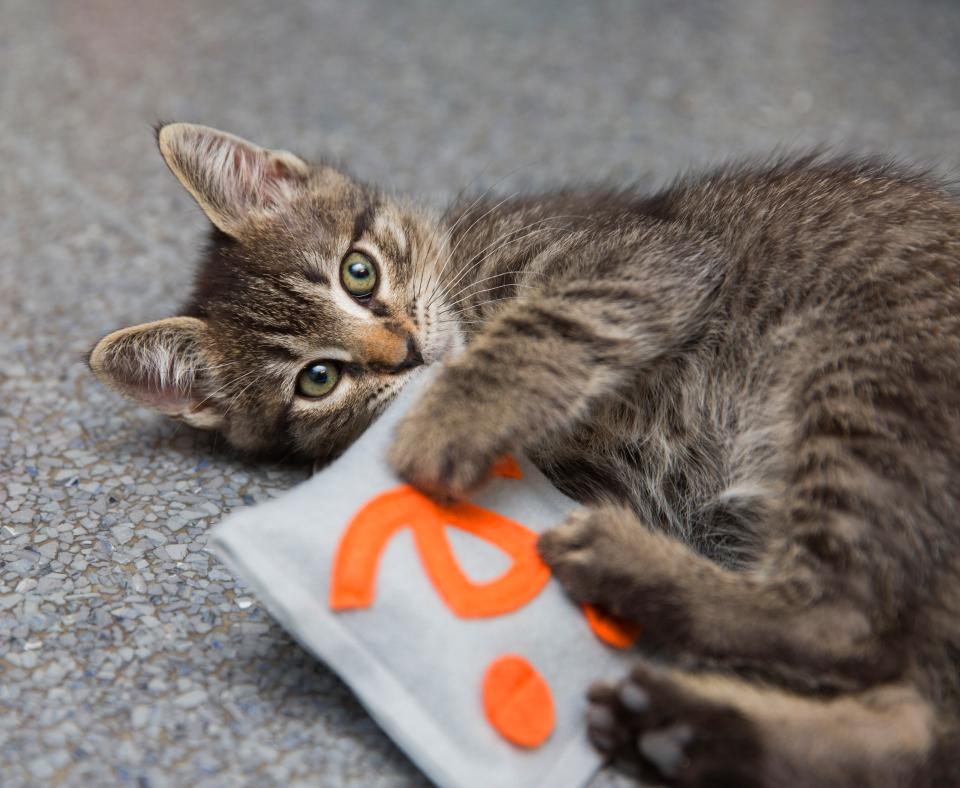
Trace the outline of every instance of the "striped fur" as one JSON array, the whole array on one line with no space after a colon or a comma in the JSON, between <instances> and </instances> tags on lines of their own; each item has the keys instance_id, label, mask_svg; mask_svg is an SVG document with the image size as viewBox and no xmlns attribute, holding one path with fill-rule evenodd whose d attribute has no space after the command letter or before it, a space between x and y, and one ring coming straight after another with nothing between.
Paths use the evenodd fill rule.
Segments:
<instances>
[{"instance_id":1,"label":"striped fur","mask_svg":"<svg viewBox=\"0 0 960 788\"><path fill-rule=\"evenodd\" d=\"M215 181L227 161L261 161L271 153L257 147L234 160L208 141L190 150L216 150L217 173L179 153L180 180L215 192L214 210L194 193L217 227L186 314L206 327L199 339L193 322L191 404L175 415L218 428L242 449L280 451L323 461L341 451L400 388L406 373L372 363L371 336L385 330L416 343L428 361L445 358L442 374L398 428L390 460L407 480L439 495L461 495L481 483L493 461L506 451L524 451L586 508L540 540L541 554L574 596L644 622L649 639L674 657L674 668L640 667L621 684L592 690L591 736L600 748L666 781L684 785L934 785L956 781L960 677L960 201L932 179L882 162L805 157L722 169L681 180L659 193L575 190L501 200L488 195L462 201L440 217L389 197L322 163L257 197L257 183L226 188ZM133 353L138 330L124 329L122 346L105 339L93 352L93 370L118 391L155 406L158 375L131 368L157 354L156 323L141 329L151 353ZM338 290L338 262L353 248L364 248L380 263L387 285L373 304L358 308ZM330 402L298 402L292 384L303 365L316 358L341 359L348 382ZM223 205L223 195L240 193L248 206Z\"/></svg>"}]
</instances>

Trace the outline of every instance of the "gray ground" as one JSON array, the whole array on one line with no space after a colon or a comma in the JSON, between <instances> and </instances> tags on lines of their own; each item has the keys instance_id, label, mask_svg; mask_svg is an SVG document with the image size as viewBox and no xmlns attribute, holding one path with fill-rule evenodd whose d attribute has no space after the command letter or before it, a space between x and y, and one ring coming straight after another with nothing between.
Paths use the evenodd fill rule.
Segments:
<instances>
[{"instance_id":1,"label":"gray ground","mask_svg":"<svg viewBox=\"0 0 960 788\"><path fill-rule=\"evenodd\" d=\"M303 478L302 471L247 465L201 435L165 423L103 391L79 360L94 340L112 328L172 314L184 292L204 221L155 153L150 124L158 118L192 120L226 128L273 146L339 155L365 177L440 200L473 178L483 187L512 172L500 189L607 176L665 178L680 169L746 152L829 141L849 149L891 152L949 169L960 165L960 5L956 1L776 0L626 2L569 0L435 2L180 0L162 2L0 0L0 666L0 781L6 786L60 782L72 785L423 785L424 779L378 730L335 677L304 654L204 550L207 528L230 510L276 494ZM618 781L606 772L595 785Z\"/></svg>"}]
</instances>

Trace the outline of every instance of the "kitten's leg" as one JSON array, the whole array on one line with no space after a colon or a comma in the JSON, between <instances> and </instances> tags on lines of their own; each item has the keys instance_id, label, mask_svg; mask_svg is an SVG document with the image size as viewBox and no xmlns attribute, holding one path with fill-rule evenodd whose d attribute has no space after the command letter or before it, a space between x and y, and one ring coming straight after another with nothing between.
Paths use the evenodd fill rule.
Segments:
<instances>
[{"instance_id":1,"label":"kitten's leg","mask_svg":"<svg viewBox=\"0 0 960 788\"><path fill-rule=\"evenodd\" d=\"M799 788L826 786L860 786L872 788L916 788L936 784L933 775L937 733L933 708L908 685L883 685L859 694L816 699L758 686L730 676L682 671L640 663L617 685L598 684L591 688L588 727L590 738L601 751L642 775L677 786L789 786ZM951 758L945 750L938 757Z\"/></svg>"},{"instance_id":2,"label":"kitten's leg","mask_svg":"<svg viewBox=\"0 0 960 788\"><path fill-rule=\"evenodd\" d=\"M627 387L652 363L690 342L711 318L710 302L722 269L713 252L701 244L678 241L660 249L652 240L641 252L622 248L581 251L601 258L589 264L589 275L535 285L544 291L512 301L486 325L461 356L450 362L398 426L389 459L401 476L426 491L457 496L470 490L484 479L491 464L503 453L531 448L549 436L572 427L598 403ZM566 260L558 260L554 268L567 269Z\"/></svg>"},{"instance_id":3,"label":"kitten's leg","mask_svg":"<svg viewBox=\"0 0 960 788\"><path fill-rule=\"evenodd\" d=\"M809 566L803 555L786 548L778 558L747 571L731 571L695 553L690 547L641 523L630 510L612 505L580 510L559 527L542 535L537 548L556 576L576 599L601 605L617 615L642 623L646 637L678 650L747 667L769 670L775 665L779 676L792 671L838 687L860 686L890 678L903 668L902 639L889 644L878 635L870 600L856 593L863 580L852 568L846 578Z\"/></svg>"}]
</instances>

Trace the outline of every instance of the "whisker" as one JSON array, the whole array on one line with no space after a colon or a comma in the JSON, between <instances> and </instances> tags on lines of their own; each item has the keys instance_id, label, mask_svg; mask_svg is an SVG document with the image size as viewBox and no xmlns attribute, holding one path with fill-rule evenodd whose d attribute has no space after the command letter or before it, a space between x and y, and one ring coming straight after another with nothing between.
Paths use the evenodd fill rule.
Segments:
<instances>
[{"instance_id":1,"label":"whisker","mask_svg":"<svg viewBox=\"0 0 960 788\"><path fill-rule=\"evenodd\" d=\"M516 243L550 230L560 230L561 228L550 227L532 231L525 234L504 240L501 236L475 255L470 261L469 268L465 268L451 286L458 284L464 277L483 263L487 256L504 248L511 244ZM467 283L450 296L454 298L477 283L476 281ZM486 278L478 281L484 282Z\"/></svg>"},{"instance_id":2,"label":"whisker","mask_svg":"<svg viewBox=\"0 0 960 788\"><path fill-rule=\"evenodd\" d=\"M468 320L461 320L455 317L449 317L437 322L438 324L451 323L458 325L463 325L482 324L488 322L486 319Z\"/></svg>"},{"instance_id":3,"label":"whisker","mask_svg":"<svg viewBox=\"0 0 960 788\"><path fill-rule=\"evenodd\" d=\"M254 384L258 382L259 378L254 378L245 386L232 398L224 412L224 416L228 415L232 410L239 400L240 397Z\"/></svg>"},{"instance_id":4,"label":"whisker","mask_svg":"<svg viewBox=\"0 0 960 788\"><path fill-rule=\"evenodd\" d=\"M461 270L457 277L449 286L450 287L460 282L466 274L473 270L489 255L511 244L519 242L541 234L547 232L564 230L567 228L549 227L543 227L531 231L523 235L502 240L502 236L490 244L483 250L473 257ZM453 295L458 295L471 285L467 286ZM493 245L499 242L498 246Z\"/></svg>"},{"instance_id":5,"label":"whisker","mask_svg":"<svg viewBox=\"0 0 960 788\"><path fill-rule=\"evenodd\" d=\"M451 237L449 230L440 232L435 232L435 237L437 240L438 250L442 256L442 263L438 271L435 265L433 270L426 276L426 280L432 283L424 296L424 304L428 305L439 288L442 284L442 273L449 261L449 248ZM426 264L423 270L426 273Z\"/></svg>"},{"instance_id":6,"label":"whisker","mask_svg":"<svg viewBox=\"0 0 960 788\"><path fill-rule=\"evenodd\" d=\"M439 226L439 221L432 224L428 241L430 246L436 247L439 252L443 250L449 245L449 236ZM415 293L415 300L420 301L424 279L428 266L428 255L424 254L421 261Z\"/></svg>"},{"instance_id":7,"label":"whisker","mask_svg":"<svg viewBox=\"0 0 960 788\"><path fill-rule=\"evenodd\" d=\"M479 202L497 186L512 175L528 165L519 165L508 172L485 189L458 218L448 231L448 237L452 238L454 230L459 224L473 209ZM519 189L496 205L490 210L494 210L508 200L520 195ZM464 233L465 236L474 225L472 225ZM483 219L487 214L484 214L477 219Z\"/></svg>"},{"instance_id":8,"label":"whisker","mask_svg":"<svg viewBox=\"0 0 960 788\"><path fill-rule=\"evenodd\" d=\"M509 172L493 183L477 196L465 210L461 212L455 223L444 231L445 240L445 245L448 245L454 231L459 224L488 193L513 173ZM452 203L455 204L462 196L467 189L481 177L489 166L488 164L458 192ZM419 286L418 284L417 296L419 299L420 293ZM434 230L433 236L437 235Z\"/></svg>"},{"instance_id":9,"label":"whisker","mask_svg":"<svg viewBox=\"0 0 960 788\"><path fill-rule=\"evenodd\" d=\"M481 215L466 228L458 241L450 252L437 277L442 279L442 275L446 268L453 259L457 250L463 242L468 236L470 231L481 221L500 207L505 203L519 195L521 191L515 191L497 203Z\"/></svg>"},{"instance_id":10,"label":"whisker","mask_svg":"<svg viewBox=\"0 0 960 788\"><path fill-rule=\"evenodd\" d=\"M505 238L515 241L523 240L519 237L511 239L508 237L551 221L566 219L585 219L590 217L579 215L568 214L566 215L556 215L548 217L529 223L499 236L478 252L456 273L452 282L444 287L447 291L460 281L471 265L476 259L491 251L491 247L500 242ZM564 229L574 232L574 228L558 227L549 229ZM457 293L450 296L455 298ZM433 298L428 304L428 307L432 302Z\"/></svg>"},{"instance_id":11,"label":"whisker","mask_svg":"<svg viewBox=\"0 0 960 788\"><path fill-rule=\"evenodd\" d=\"M514 300L518 297L515 295L489 299L471 307L471 308L478 311L490 304L495 303L499 301L510 300ZM465 320L460 322L466 322Z\"/></svg>"},{"instance_id":12,"label":"whisker","mask_svg":"<svg viewBox=\"0 0 960 788\"><path fill-rule=\"evenodd\" d=\"M455 298L466 291L470 288L492 279L509 276L519 276L523 274L526 269L515 269L492 274L481 279L473 281L466 285L455 293L450 297Z\"/></svg>"},{"instance_id":13,"label":"whisker","mask_svg":"<svg viewBox=\"0 0 960 788\"><path fill-rule=\"evenodd\" d=\"M198 366L194 368L197 372L210 372L232 366L232 362L224 362L224 363L212 365L206 365Z\"/></svg>"},{"instance_id":14,"label":"whisker","mask_svg":"<svg viewBox=\"0 0 960 788\"><path fill-rule=\"evenodd\" d=\"M448 311L448 308L454 306L481 294L506 287L513 287L531 289L537 289L535 286L521 283L506 283L499 285L493 286L467 295L460 299L446 304L444 310L440 311Z\"/></svg>"},{"instance_id":15,"label":"whisker","mask_svg":"<svg viewBox=\"0 0 960 788\"><path fill-rule=\"evenodd\" d=\"M215 397L225 390L234 386L242 380L260 371L257 369L253 369L226 382L199 402L195 407L198 408L207 403L206 402Z\"/></svg>"},{"instance_id":16,"label":"whisker","mask_svg":"<svg viewBox=\"0 0 960 788\"><path fill-rule=\"evenodd\" d=\"M420 302L423 281L430 283L427 292L423 298L424 310L428 309L438 291L442 286L442 279L441 274L449 260L449 247L452 236L450 229L439 232L435 229L430 233L437 250L438 256L442 256L444 262L439 272L432 271L428 273L427 257L425 255L420 274L420 280L416 298Z\"/></svg>"}]
</instances>

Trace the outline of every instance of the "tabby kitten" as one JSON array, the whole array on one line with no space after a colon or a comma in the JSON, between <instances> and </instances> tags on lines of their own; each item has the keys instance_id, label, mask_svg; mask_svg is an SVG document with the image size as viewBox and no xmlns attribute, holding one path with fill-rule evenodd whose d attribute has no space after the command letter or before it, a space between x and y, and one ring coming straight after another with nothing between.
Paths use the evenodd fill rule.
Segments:
<instances>
[{"instance_id":1,"label":"tabby kitten","mask_svg":"<svg viewBox=\"0 0 960 788\"><path fill-rule=\"evenodd\" d=\"M481 482L494 459L508 451L524 451L585 508L539 540L540 553L572 595L638 621L667 662L642 661L623 681L590 689L589 734L603 752L672 785L928 786L960 783L960 201L931 180L883 163L807 158L717 170L646 197L629 191L561 191L533 197L465 200L438 217L363 185L329 164L312 164L208 128L177 123L159 129L160 153L215 226L191 301L181 316L116 331L94 347L89 364L100 379L126 396L199 427L217 429L242 450L292 452L321 462L339 453L388 403L419 364L444 361L439 377L397 429L390 459L403 478L437 495L462 496Z\"/></svg>"}]
</instances>

